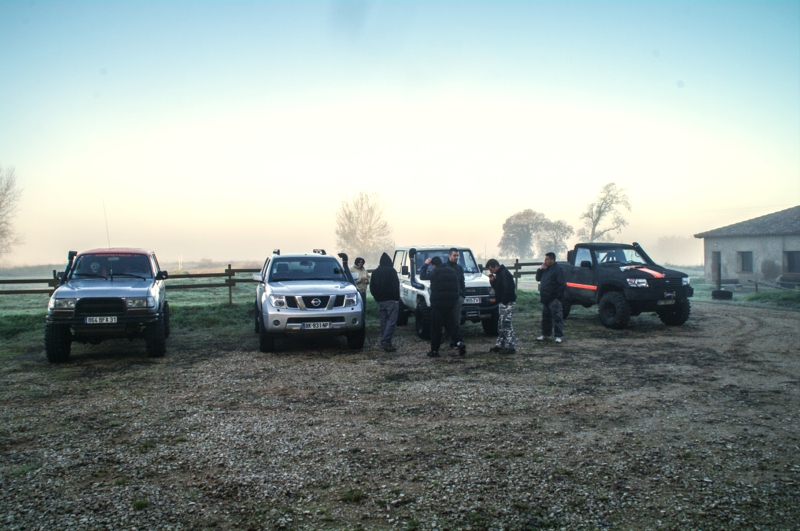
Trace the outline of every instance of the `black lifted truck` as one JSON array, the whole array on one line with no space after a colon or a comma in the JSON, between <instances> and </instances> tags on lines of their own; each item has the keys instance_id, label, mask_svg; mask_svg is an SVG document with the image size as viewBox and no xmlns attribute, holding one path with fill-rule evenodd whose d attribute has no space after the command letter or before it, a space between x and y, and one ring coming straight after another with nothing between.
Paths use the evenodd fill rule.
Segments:
<instances>
[{"instance_id":1,"label":"black lifted truck","mask_svg":"<svg viewBox=\"0 0 800 531\"><path fill-rule=\"evenodd\" d=\"M648 256L637 242L630 245L615 243L578 243L568 254L568 262L558 264L564 269L567 287L563 310L566 319L572 305L581 305L587 308L597 303L601 322L608 328L620 329L628 325L630 317L646 312L655 312L664 324L672 326L683 325L690 315L690 298L694 294L687 274L659 266Z\"/></svg>"}]
</instances>

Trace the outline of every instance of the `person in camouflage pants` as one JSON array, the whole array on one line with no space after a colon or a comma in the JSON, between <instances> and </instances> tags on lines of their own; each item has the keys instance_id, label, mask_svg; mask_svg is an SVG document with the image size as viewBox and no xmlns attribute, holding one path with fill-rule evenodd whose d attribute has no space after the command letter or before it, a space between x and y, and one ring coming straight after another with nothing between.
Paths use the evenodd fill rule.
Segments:
<instances>
[{"instance_id":1,"label":"person in camouflage pants","mask_svg":"<svg viewBox=\"0 0 800 531\"><path fill-rule=\"evenodd\" d=\"M489 350L503 354L515 354L516 340L513 329L512 319L515 307L516 296L514 279L509 271L495 259L490 259L486 265L490 272L489 279L495 291L499 305L498 337L495 346Z\"/></svg>"}]
</instances>

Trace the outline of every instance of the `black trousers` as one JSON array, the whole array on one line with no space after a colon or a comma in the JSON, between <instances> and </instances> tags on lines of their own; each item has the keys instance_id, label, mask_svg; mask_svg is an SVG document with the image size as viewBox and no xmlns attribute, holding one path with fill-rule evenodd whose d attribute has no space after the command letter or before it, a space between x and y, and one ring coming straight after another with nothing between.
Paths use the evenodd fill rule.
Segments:
<instances>
[{"instance_id":1,"label":"black trousers","mask_svg":"<svg viewBox=\"0 0 800 531\"><path fill-rule=\"evenodd\" d=\"M441 344L442 336L442 328L444 327L452 342L455 343L461 342L461 338L459 322L455 319L452 306L444 307L431 307L431 351L438 351Z\"/></svg>"}]
</instances>

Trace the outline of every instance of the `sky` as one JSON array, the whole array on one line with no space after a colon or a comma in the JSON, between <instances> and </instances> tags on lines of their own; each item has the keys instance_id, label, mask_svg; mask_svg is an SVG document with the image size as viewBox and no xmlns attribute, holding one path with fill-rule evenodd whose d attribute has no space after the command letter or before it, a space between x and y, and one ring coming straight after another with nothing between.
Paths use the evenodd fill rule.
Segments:
<instances>
[{"instance_id":1,"label":"sky","mask_svg":"<svg viewBox=\"0 0 800 531\"><path fill-rule=\"evenodd\" d=\"M374 1L0 1L0 166L14 168L22 193L14 224L24 241L0 260L6 266L65 262L67 251L120 245L153 249L162 261L261 261L275 248L298 253L320 247L336 252L335 216L343 201L362 191L378 193L397 245L443 243L469 246L485 258L497 256L504 220L527 208L580 229L580 214L608 181L626 189L632 208L617 241L639 241L660 261L659 239L685 238L697 263L702 263L702 244L693 234L800 205L800 2L792 1Z\"/></svg>"}]
</instances>

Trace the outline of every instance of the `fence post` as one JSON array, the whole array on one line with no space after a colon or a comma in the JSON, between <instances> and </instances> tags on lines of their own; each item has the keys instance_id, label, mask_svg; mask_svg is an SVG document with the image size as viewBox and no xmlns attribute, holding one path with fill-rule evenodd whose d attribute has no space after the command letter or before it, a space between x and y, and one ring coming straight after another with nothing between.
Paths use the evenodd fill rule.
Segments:
<instances>
[{"instance_id":1,"label":"fence post","mask_svg":"<svg viewBox=\"0 0 800 531\"><path fill-rule=\"evenodd\" d=\"M228 264L228 268L226 272L228 276L229 300L229 305L233 306L232 305L232 293L233 281L232 276L233 276L232 272L232 268L231 264Z\"/></svg>"},{"instance_id":2,"label":"fence post","mask_svg":"<svg viewBox=\"0 0 800 531\"><path fill-rule=\"evenodd\" d=\"M515 274L514 272L515 282L515 290L518 289L519 273L519 258L517 258L516 257L514 266Z\"/></svg>"}]
</instances>

